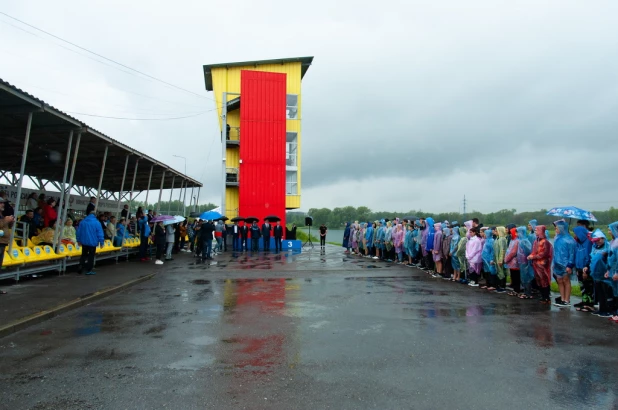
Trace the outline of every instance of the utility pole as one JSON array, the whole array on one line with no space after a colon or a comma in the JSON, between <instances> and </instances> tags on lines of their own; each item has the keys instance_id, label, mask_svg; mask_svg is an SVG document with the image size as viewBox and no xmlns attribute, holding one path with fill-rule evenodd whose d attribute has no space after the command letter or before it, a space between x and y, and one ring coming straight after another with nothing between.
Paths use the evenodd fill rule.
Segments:
<instances>
[{"instance_id":1,"label":"utility pole","mask_svg":"<svg viewBox=\"0 0 618 410\"><path fill-rule=\"evenodd\" d=\"M463 218L465 222L466 216L466 198L464 194L463 203Z\"/></svg>"}]
</instances>

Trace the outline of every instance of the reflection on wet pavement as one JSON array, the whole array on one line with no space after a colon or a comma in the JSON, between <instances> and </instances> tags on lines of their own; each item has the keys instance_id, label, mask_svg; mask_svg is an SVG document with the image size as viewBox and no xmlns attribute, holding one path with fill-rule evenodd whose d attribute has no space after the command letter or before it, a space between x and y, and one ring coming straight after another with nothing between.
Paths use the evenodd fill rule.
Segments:
<instances>
[{"instance_id":1,"label":"reflection on wet pavement","mask_svg":"<svg viewBox=\"0 0 618 410\"><path fill-rule=\"evenodd\" d=\"M40 401L27 394L33 382L42 378L47 382L37 384L37 396L55 404L63 385L81 386L70 393L61 393L85 405L109 407L179 408L173 397L182 397L184 408L240 408L410 408L463 408L511 408L510 402L522 408L611 408L618 403L618 327L573 311L567 312L450 283L428 279L423 272L402 267L384 268L365 276L373 262L328 255L329 275L314 274L291 277L260 277L260 269L282 269L302 256L255 259L235 255L235 262L221 261L214 269L225 263L249 266L250 277L232 277L196 269L193 261L128 291L2 340L3 393L19 408L33 406ZM324 263L313 255L305 255L306 263ZM132 380L129 385L117 384L108 392L109 382ZM143 396L134 392L148 390ZM91 384L80 382L92 378Z\"/></svg>"}]
</instances>

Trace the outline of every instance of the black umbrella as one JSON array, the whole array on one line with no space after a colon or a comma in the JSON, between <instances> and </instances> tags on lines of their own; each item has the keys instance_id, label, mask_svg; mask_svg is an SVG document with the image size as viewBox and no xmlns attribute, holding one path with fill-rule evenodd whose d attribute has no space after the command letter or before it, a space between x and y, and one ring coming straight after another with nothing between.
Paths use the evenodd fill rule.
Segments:
<instances>
[{"instance_id":1,"label":"black umbrella","mask_svg":"<svg viewBox=\"0 0 618 410\"><path fill-rule=\"evenodd\" d=\"M245 218L241 217L235 217L231 219L231 221L236 223L237 222L245 221Z\"/></svg>"},{"instance_id":2,"label":"black umbrella","mask_svg":"<svg viewBox=\"0 0 618 410\"><path fill-rule=\"evenodd\" d=\"M189 216L189 217L194 218L198 218L201 214L201 212L191 212Z\"/></svg>"},{"instance_id":3,"label":"black umbrella","mask_svg":"<svg viewBox=\"0 0 618 410\"><path fill-rule=\"evenodd\" d=\"M245 218L245 222L248 223L258 222L259 220L260 219L252 216L249 217Z\"/></svg>"},{"instance_id":4,"label":"black umbrella","mask_svg":"<svg viewBox=\"0 0 618 410\"><path fill-rule=\"evenodd\" d=\"M225 216L222 216L222 217L215 219L218 221L226 221L230 219Z\"/></svg>"},{"instance_id":5,"label":"black umbrella","mask_svg":"<svg viewBox=\"0 0 618 410\"><path fill-rule=\"evenodd\" d=\"M276 222L281 220L281 218L277 216L273 215L268 215L270 216L267 216L263 219L265 220L273 222Z\"/></svg>"}]
</instances>

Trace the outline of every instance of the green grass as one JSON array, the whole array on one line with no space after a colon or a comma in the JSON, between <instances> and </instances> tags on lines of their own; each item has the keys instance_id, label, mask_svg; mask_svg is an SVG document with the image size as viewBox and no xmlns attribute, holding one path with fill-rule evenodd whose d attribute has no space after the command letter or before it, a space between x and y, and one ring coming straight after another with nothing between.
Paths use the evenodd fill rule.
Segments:
<instances>
[{"instance_id":1,"label":"green grass","mask_svg":"<svg viewBox=\"0 0 618 410\"><path fill-rule=\"evenodd\" d=\"M574 296L580 297L582 296L580 286L578 285L572 285L571 295ZM551 286L551 291L554 292L558 293L559 291L558 284L554 282L552 282L550 288Z\"/></svg>"},{"instance_id":2,"label":"green grass","mask_svg":"<svg viewBox=\"0 0 618 410\"><path fill-rule=\"evenodd\" d=\"M309 237L308 233L303 231L303 230L298 229L297 232L297 240L299 240L303 242L306 242L309 238ZM311 241L314 242L318 242L318 246L319 244L319 239L317 238L313 235L311 235Z\"/></svg>"}]
</instances>

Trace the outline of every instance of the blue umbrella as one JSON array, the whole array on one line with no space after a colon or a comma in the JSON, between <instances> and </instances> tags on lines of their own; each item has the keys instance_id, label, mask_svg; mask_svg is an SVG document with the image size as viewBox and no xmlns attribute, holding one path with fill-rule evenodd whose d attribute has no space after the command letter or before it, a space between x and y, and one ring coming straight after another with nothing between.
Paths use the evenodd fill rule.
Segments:
<instances>
[{"instance_id":1,"label":"blue umbrella","mask_svg":"<svg viewBox=\"0 0 618 410\"><path fill-rule=\"evenodd\" d=\"M218 212L214 211L206 211L199 216L200 219L205 220L215 220L219 219L223 217L223 215Z\"/></svg>"},{"instance_id":2,"label":"blue umbrella","mask_svg":"<svg viewBox=\"0 0 618 410\"><path fill-rule=\"evenodd\" d=\"M547 212L547 215L565 218L577 219L580 220L597 221L597 218L590 212L576 207L570 206L565 207L557 207L553 208Z\"/></svg>"}]
</instances>

